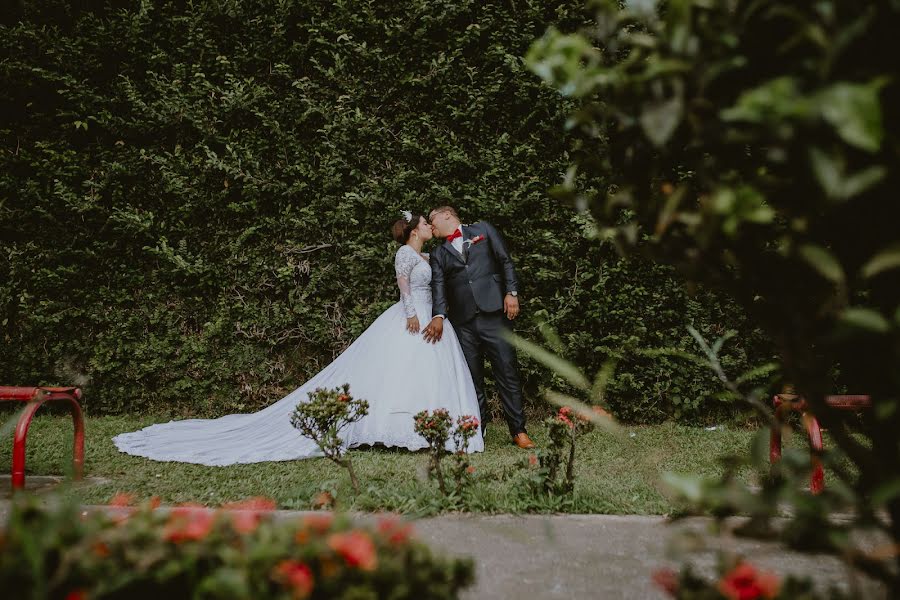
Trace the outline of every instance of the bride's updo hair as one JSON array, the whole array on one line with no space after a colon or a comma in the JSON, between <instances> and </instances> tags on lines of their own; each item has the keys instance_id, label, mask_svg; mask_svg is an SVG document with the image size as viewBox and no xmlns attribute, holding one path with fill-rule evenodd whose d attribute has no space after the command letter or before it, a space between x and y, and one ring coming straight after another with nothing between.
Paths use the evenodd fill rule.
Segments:
<instances>
[{"instance_id":1,"label":"bride's updo hair","mask_svg":"<svg viewBox=\"0 0 900 600\"><path fill-rule=\"evenodd\" d=\"M408 222L405 218L398 219L392 226L391 230L393 238L400 244L402 245L407 243L413 230L418 226L423 217L418 214L412 214L411 218Z\"/></svg>"}]
</instances>

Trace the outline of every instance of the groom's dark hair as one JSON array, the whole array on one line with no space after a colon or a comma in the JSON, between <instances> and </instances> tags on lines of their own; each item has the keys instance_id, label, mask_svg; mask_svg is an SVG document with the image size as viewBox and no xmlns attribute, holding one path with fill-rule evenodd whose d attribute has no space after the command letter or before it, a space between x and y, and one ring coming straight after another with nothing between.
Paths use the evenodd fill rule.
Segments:
<instances>
[{"instance_id":1,"label":"groom's dark hair","mask_svg":"<svg viewBox=\"0 0 900 600\"><path fill-rule=\"evenodd\" d=\"M455 209L451 206L446 205L444 206L439 206L431 210L429 214L432 214L442 212L448 212L456 218L459 219L459 216Z\"/></svg>"}]
</instances>

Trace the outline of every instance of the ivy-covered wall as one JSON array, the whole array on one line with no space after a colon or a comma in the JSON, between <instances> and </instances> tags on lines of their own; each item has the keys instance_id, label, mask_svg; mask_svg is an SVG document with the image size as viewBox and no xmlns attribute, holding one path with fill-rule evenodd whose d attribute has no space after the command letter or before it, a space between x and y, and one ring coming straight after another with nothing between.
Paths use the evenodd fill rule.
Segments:
<instances>
[{"instance_id":1,"label":"ivy-covered wall","mask_svg":"<svg viewBox=\"0 0 900 600\"><path fill-rule=\"evenodd\" d=\"M560 180L570 159L562 130L572 105L528 72L520 57L550 24L571 31L591 17L581 1L515 0L290 1L244 2L223 0L191 3L22 2L2 17L0 31L0 381L5 384L76 383L84 387L89 412L146 412L210 416L257 409L277 399L328 363L396 299L389 226L400 209L425 210L437 204L455 204L466 220L489 219L504 233L521 273L523 310L518 333L539 341L538 324L546 319L559 332L564 355L592 373L610 354L624 353L607 401L627 421L656 421L670 416L699 422L721 417L714 377L699 366L635 353L640 348L693 347L684 327L690 322L710 337L735 328L727 365L739 371L766 358L767 348L729 303L705 293L690 297L663 267L624 262L608 247L587 239L584 219L548 196L547 189ZM522 365L532 408L552 376L524 355Z\"/></svg>"}]
</instances>

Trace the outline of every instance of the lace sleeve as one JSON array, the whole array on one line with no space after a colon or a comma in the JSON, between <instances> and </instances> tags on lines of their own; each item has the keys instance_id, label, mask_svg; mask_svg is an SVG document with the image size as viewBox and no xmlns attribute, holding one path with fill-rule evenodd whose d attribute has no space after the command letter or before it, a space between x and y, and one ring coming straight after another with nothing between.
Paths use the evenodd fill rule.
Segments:
<instances>
[{"instance_id":1,"label":"lace sleeve","mask_svg":"<svg viewBox=\"0 0 900 600\"><path fill-rule=\"evenodd\" d=\"M416 316L415 308L411 293L410 275L420 259L416 255L414 251L407 246L403 246L398 251L395 258L395 270L399 289L406 316L409 318Z\"/></svg>"}]
</instances>

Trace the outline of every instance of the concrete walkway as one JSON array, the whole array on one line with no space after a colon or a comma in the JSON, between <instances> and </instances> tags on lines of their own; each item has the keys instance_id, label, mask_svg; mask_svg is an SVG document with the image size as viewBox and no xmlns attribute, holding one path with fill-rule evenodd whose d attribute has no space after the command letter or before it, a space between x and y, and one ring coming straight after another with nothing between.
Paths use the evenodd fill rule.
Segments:
<instances>
[{"instance_id":1,"label":"concrete walkway","mask_svg":"<svg viewBox=\"0 0 900 600\"><path fill-rule=\"evenodd\" d=\"M511 515L489 516L467 515L435 517L419 521L416 528L420 539L445 552L472 556L476 559L477 582L466 598L558 598L661 599L667 597L652 584L651 573L662 567L678 568L679 563L670 559L667 549L677 532L700 533L708 531L712 521L705 518L692 518L669 526L663 517L591 515ZM825 590L830 584L849 592L845 568L835 558L810 556L787 552L771 544L737 540L731 536L721 539L706 536L707 543L737 551L759 567L784 575L788 573L814 575ZM690 555L697 570L711 577L714 572L715 553L708 551ZM862 581L857 597L875 599L887 597L875 584Z\"/></svg>"},{"instance_id":2,"label":"concrete walkway","mask_svg":"<svg viewBox=\"0 0 900 600\"><path fill-rule=\"evenodd\" d=\"M478 580L463 598L531 599L558 598L661 599L666 597L652 585L651 574L661 567L678 567L666 550L677 532L706 533L712 522L709 518L692 518L669 526L663 517L591 515L445 515L415 521L416 536L437 551L475 558ZM789 573L815 575L823 590L831 584L849 592L847 572L838 560L828 557L814 557L788 552L771 544L705 536L707 542L739 552L754 564L782 575ZM712 575L716 556L709 550L690 555L701 573ZM887 598L872 582L863 581L854 596L868 599ZM5 523L9 508L8 500L0 499L0 523ZM277 518L295 518L306 513L294 511L276 511ZM104 510L99 506L90 506L85 510ZM359 515L362 520L370 519L370 515ZM37 488L40 481L31 480Z\"/></svg>"}]
</instances>

